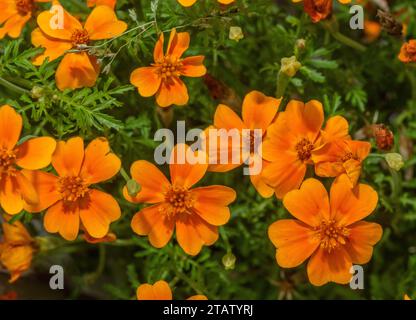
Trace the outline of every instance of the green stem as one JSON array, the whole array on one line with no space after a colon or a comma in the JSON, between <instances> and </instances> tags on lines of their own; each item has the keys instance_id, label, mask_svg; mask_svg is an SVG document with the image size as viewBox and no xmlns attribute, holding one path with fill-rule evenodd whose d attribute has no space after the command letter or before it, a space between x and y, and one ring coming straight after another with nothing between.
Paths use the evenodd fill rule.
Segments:
<instances>
[{"instance_id":1,"label":"green stem","mask_svg":"<svg viewBox=\"0 0 416 320\"><path fill-rule=\"evenodd\" d=\"M127 182L131 180L130 176L129 176L123 167L120 169L120 172L122 176L125 180Z\"/></svg>"},{"instance_id":2,"label":"green stem","mask_svg":"<svg viewBox=\"0 0 416 320\"><path fill-rule=\"evenodd\" d=\"M1 85L11 90L17 92L15 93L24 94L30 94L30 91L22 88L12 83L1 77L0 78L0 85Z\"/></svg>"},{"instance_id":3,"label":"green stem","mask_svg":"<svg viewBox=\"0 0 416 320\"><path fill-rule=\"evenodd\" d=\"M277 79L276 98L280 99L279 98L283 97L289 83L290 79L287 75L280 71L279 72L277 78Z\"/></svg>"}]
</instances>

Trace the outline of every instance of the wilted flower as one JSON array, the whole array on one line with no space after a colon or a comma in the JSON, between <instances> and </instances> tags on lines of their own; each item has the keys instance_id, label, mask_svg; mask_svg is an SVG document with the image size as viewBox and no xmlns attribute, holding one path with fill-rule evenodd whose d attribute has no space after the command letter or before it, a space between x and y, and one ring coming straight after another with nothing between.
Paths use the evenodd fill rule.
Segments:
<instances>
[{"instance_id":1,"label":"wilted flower","mask_svg":"<svg viewBox=\"0 0 416 320\"><path fill-rule=\"evenodd\" d=\"M385 159L390 168L395 169L393 170L399 171L404 165L404 163L402 155L398 153L388 153L385 155Z\"/></svg>"}]
</instances>

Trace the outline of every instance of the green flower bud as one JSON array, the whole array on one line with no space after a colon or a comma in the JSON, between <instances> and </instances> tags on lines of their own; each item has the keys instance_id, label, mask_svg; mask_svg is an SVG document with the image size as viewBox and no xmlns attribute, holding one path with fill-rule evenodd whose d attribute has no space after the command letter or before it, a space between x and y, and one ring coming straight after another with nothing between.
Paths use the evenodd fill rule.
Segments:
<instances>
[{"instance_id":1,"label":"green flower bud","mask_svg":"<svg viewBox=\"0 0 416 320\"><path fill-rule=\"evenodd\" d=\"M390 168L391 168L394 170L399 171L404 165L404 163L402 155L398 153L388 153L385 155L385 159Z\"/></svg>"}]
</instances>

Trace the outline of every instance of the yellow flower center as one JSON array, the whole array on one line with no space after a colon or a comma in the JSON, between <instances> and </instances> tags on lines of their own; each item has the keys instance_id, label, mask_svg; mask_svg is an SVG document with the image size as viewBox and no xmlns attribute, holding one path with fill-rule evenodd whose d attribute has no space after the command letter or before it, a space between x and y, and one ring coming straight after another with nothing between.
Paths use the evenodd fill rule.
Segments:
<instances>
[{"instance_id":1,"label":"yellow flower center","mask_svg":"<svg viewBox=\"0 0 416 320\"><path fill-rule=\"evenodd\" d=\"M16 9L20 15L24 16L30 13L34 10L34 1L32 0L16 0L15 5L16 5Z\"/></svg>"},{"instance_id":2,"label":"yellow flower center","mask_svg":"<svg viewBox=\"0 0 416 320\"><path fill-rule=\"evenodd\" d=\"M188 190L183 187L177 186L172 186L165 194L165 200L170 206L166 214L171 218L175 218L178 214L186 213L190 213L189 211L193 206L195 201L192 195Z\"/></svg>"},{"instance_id":3,"label":"yellow flower center","mask_svg":"<svg viewBox=\"0 0 416 320\"><path fill-rule=\"evenodd\" d=\"M71 176L69 177L61 177L58 182L59 184L58 190L61 194L63 200L67 202L74 202L85 197L88 193L89 190L87 185L82 178L75 176Z\"/></svg>"},{"instance_id":4,"label":"yellow flower center","mask_svg":"<svg viewBox=\"0 0 416 320\"><path fill-rule=\"evenodd\" d=\"M16 171L15 165L16 157L16 153L18 153L14 150L4 149L0 149L0 170L2 175L14 175Z\"/></svg>"},{"instance_id":5,"label":"yellow flower center","mask_svg":"<svg viewBox=\"0 0 416 320\"><path fill-rule=\"evenodd\" d=\"M181 73L180 74L180 69L183 65L181 61L177 59L172 59L172 58L168 56L164 58L163 62L157 64L158 68L159 66L158 72L160 76L164 79L168 79L172 77L179 77Z\"/></svg>"},{"instance_id":6,"label":"yellow flower center","mask_svg":"<svg viewBox=\"0 0 416 320\"><path fill-rule=\"evenodd\" d=\"M314 146L307 138L303 138L302 140L297 143L295 149L298 155L298 159L302 161L307 161L311 158L311 154L314 147Z\"/></svg>"},{"instance_id":7,"label":"yellow flower center","mask_svg":"<svg viewBox=\"0 0 416 320\"><path fill-rule=\"evenodd\" d=\"M342 226L337 225L337 223L333 220L327 221L323 220L319 226L315 228L315 232L316 230L320 243L320 247L330 252L335 249L336 249L341 245L345 245L349 235L350 234L349 229Z\"/></svg>"},{"instance_id":8,"label":"yellow flower center","mask_svg":"<svg viewBox=\"0 0 416 320\"><path fill-rule=\"evenodd\" d=\"M359 160L358 156L354 155L352 152L348 152L346 153L341 157L341 161L344 162L345 162L352 159L357 160Z\"/></svg>"},{"instance_id":9,"label":"yellow flower center","mask_svg":"<svg viewBox=\"0 0 416 320\"><path fill-rule=\"evenodd\" d=\"M77 29L72 33L71 37L71 41L74 46L82 45L86 45L89 41L90 40L88 31L84 29Z\"/></svg>"}]
</instances>

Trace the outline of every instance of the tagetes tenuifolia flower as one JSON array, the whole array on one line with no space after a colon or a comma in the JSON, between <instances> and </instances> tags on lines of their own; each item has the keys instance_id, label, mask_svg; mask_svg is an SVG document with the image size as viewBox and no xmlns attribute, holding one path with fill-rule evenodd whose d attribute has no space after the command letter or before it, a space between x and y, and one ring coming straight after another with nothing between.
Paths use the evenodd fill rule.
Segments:
<instances>
[{"instance_id":1,"label":"tagetes tenuifolia flower","mask_svg":"<svg viewBox=\"0 0 416 320\"><path fill-rule=\"evenodd\" d=\"M234 201L236 197L235 191L228 187L217 185L190 189L203 178L208 168L208 164L190 164L187 159L182 159L182 152L191 152L185 144L178 144L174 149L172 153L169 167L170 171L171 183L158 168L149 162L140 160L133 163L131 170L131 175L141 187L141 191L134 197L130 196L126 188L122 191L127 200L134 203L147 203L152 205L141 210L132 218L131 225L133 231L139 235L148 236L151 244L157 248L162 248L168 243L176 226L176 237L179 244L188 255L195 255L199 253L203 245L213 245L218 238L218 227L227 223L230 217L230 212L228 205ZM183 163L178 163L178 159Z\"/></svg>"},{"instance_id":2,"label":"tagetes tenuifolia flower","mask_svg":"<svg viewBox=\"0 0 416 320\"><path fill-rule=\"evenodd\" d=\"M338 283L344 284L349 282L352 276L350 270L353 264L367 264L371 258L374 245L381 239L382 231L381 226L375 223L360 221L372 213L377 206L378 198L377 194L370 186L363 184L357 184L355 188L351 189L349 179L343 174L333 182L329 195L321 182L315 179L305 180L300 189L289 192L283 199L283 206L297 219L283 219L272 224L269 228L269 238L276 247L276 261L282 268L290 268L297 267L310 257L307 267L308 279L313 285L320 286L332 281Z\"/></svg>"},{"instance_id":3,"label":"tagetes tenuifolia flower","mask_svg":"<svg viewBox=\"0 0 416 320\"><path fill-rule=\"evenodd\" d=\"M29 139L18 145L19 138L22 130L22 118L11 106L5 105L0 108L0 200L1 206L5 212L11 215L19 213L23 208L25 203L35 204L39 201L37 192L32 184L22 173L20 168L32 170L37 170L47 166L51 163L51 158L56 146L56 142L53 138L47 137L42 137Z\"/></svg>"},{"instance_id":4,"label":"tagetes tenuifolia flower","mask_svg":"<svg viewBox=\"0 0 416 320\"><path fill-rule=\"evenodd\" d=\"M36 7L36 3L46 2L50 2L52 0L2 0L0 3L0 26L3 25L0 29L0 39L2 39L7 35L13 38L19 37L25 24L30 20Z\"/></svg>"},{"instance_id":5,"label":"tagetes tenuifolia flower","mask_svg":"<svg viewBox=\"0 0 416 320\"><path fill-rule=\"evenodd\" d=\"M51 233L58 233L67 240L71 241L77 237L81 223L84 230L92 237L98 239L105 237L109 231L110 223L119 219L121 212L118 203L111 195L90 187L91 185L108 180L119 172L121 164L120 159L110 151L108 141L104 138L98 138L94 140L84 149L84 142L80 137L70 138L67 142L62 141L58 142L57 147L52 159L52 165L59 175L38 171L24 171L26 175L34 185L39 194L39 203L35 205L28 205L24 208L29 212L39 212L47 209L44 219L44 228Z\"/></svg>"},{"instance_id":6,"label":"tagetes tenuifolia flower","mask_svg":"<svg viewBox=\"0 0 416 320\"><path fill-rule=\"evenodd\" d=\"M310 16L312 21L314 22L318 22L325 19L332 13L333 1L334 0L292 0L292 2L299 2L303 1L304 5L304 11ZM351 0L338 0L339 2L343 4L347 4L351 2Z\"/></svg>"},{"instance_id":7,"label":"tagetes tenuifolia flower","mask_svg":"<svg viewBox=\"0 0 416 320\"><path fill-rule=\"evenodd\" d=\"M362 163L367 157L371 149L371 145L369 142L361 141L357 141L346 139L339 139L325 145L321 148L313 152L313 155L315 163L315 172L318 176L325 177L336 177L344 173L347 174L350 181L351 187L355 186L357 183L361 173Z\"/></svg>"},{"instance_id":8,"label":"tagetes tenuifolia flower","mask_svg":"<svg viewBox=\"0 0 416 320\"><path fill-rule=\"evenodd\" d=\"M150 284L143 284L138 287L137 292L137 300L173 300L172 293L168 283L162 280L159 280L152 285ZM194 295L186 300L208 300L206 296L202 295Z\"/></svg>"},{"instance_id":9,"label":"tagetes tenuifolia flower","mask_svg":"<svg viewBox=\"0 0 416 320\"><path fill-rule=\"evenodd\" d=\"M171 32L169 42L166 53L164 53L164 37L163 32L155 46L153 55L154 63L149 67L142 67L133 71L130 78L131 83L138 88L138 93L144 97L156 96L156 101L159 106L163 107L167 107L173 104L178 105L184 105L188 102L189 98L187 87L180 78L181 76L192 77L201 77L206 74L206 69L203 64L204 56L196 56L181 58L184 52L188 49L190 41L190 35L186 32L177 33L174 28Z\"/></svg>"},{"instance_id":10,"label":"tagetes tenuifolia flower","mask_svg":"<svg viewBox=\"0 0 416 320\"><path fill-rule=\"evenodd\" d=\"M244 139L249 139L250 147L250 152L243 154L243 140L238 145L238 151L233 145L233 138L227 136L228 142L222 143L220 138L218 138L217 146L219 147L216 157L218 162L222 155L228 158L228 164L214 164L209 166L209 171L220 172L226 172L240 166L250 156L257 157L260 162L262 161L261 157L258 152L258 150L254 150L254 139L253 130L257 129L261 130L264 138L270 125L276 116L280 105L281 99L266 96L262 93L258 91L252 91L244 98L242 109L242 119L228 106L221 104L217 107L214 117L214 128L229 130L237 129L240 136ZM267 197L273 195L273 189L265 184L260 174L252 174L250 177L252 183L256 189L262 196ZM237 152L240 156L241 163L232 164L232 153ZM242 130L245 129L250 132L250 136L243 137ZM268 164L263 163L263 167ZM226 149L222 147L220 146L226 146Z\"/></svg>"},{"instance_id":11,"label":"tagetes tenuifolia flower","mask_svg":"<svg viewBox=\"0 0 416 320\"><path fill-rule=\"evenodd\" d=\"M23 272L27 271L30 267L34 252L36 251L34 239L30 235L24 226L20 221L15 221L12 225L7 221L2 222L3 238L0 242L0 265L3 265L10 273L10 283L15 282ZM9 218L4 219L9 221Z\"/></svg>"},{"instance_id":12,"label":"tagetes tenuifolia flower","mask_svg":"<svg viewBox=\"0 0 416 320\"><path fill-rule=\"evenodd\" d=\"M113 9L115 8L117 1L118 0L87 0L87 3L88 7L100 6L101 5L106 5Z\"/></svg>"},{"instance_id":13,"label":"tagetes tenuifolia flower","mask_svg":"<svg viewBox=\"0 0 416 320\"><path fill-rule=\"evenodd\" d=\"M189 7L193 5L198 0L177 0L182 6ZM236 0L217 0L219 4L227 5L232 3Z\"/></svg>"},{"instance_id":14,"label":"tagetes tenuifolia flower","mask_svg":"<svg viewBox=\"0 0 416 320\"><path fill-rule=\"evenodd\" d=\"M399 56L399 60L405 63L407 63L416 62L416 40L414 39L412 39L402 45Z\"/></svg>"},{"instance_id":15,"label":"tagetes tenuifolia flower","mask_svg":"<svg viewBox=\"0 0 416 320\"><path fill-rule=\"evenodd\" d=\"M65 11L62 20L63 24L61 29L58 25L55 29L51 21L55 21L59 25L60 20L54 17L55 13L48 11L43 12L37 17L38 27L32 33L32 44L37 47L42 47L46 50L34 59L33 63L40 66L47 57L51 61L64 56L57 69L55 74L56 84L60 90L87 87L91 87L95 85L100 69L99 65L96 58L85 51L66 53L71 49L82 49L82 46L89 45L92 41L112 38L121 34L127 29L127 24L122 21L118 20L113 10L108 6L97 6L93 10L83 25L74 17ZM53 4L59 5L58 1Z\"/></svg>"},{"instance_id":16,"label":"tagetes tenuifolia flower","mask_svg":"<svg viewBox=\"0 0 416 320\"><path fill-rule=\"evenodd\" d=\"M280 199L288 192L299 187L304 179L308 164L314 164L314 151L333 140L348 138L348 123L342 116L334 116L327 121L325 128L321 130L324 121L323 106L319 101L313 100L305 104L302 102L293 100L288 103L285 112L280 112L276 121L268 128L266 140L263 143L263 158L270 162L262 171L262 175L265 182L269 185L274 188L276 196Z\"/></svg>"}]
</instances>

